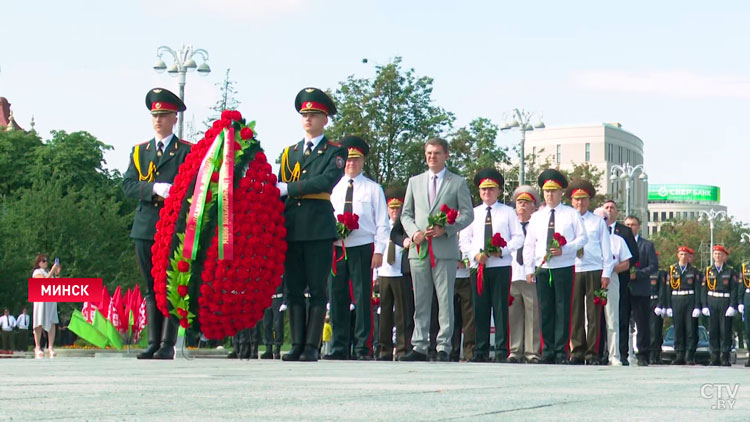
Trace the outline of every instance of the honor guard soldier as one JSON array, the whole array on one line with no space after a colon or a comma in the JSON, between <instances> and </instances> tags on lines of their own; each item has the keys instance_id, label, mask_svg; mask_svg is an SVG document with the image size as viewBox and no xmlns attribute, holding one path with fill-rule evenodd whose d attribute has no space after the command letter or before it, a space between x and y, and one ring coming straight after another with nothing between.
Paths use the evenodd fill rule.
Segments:
<instances>
[{"instance_id":1,"label":"honor guard soldier","mask_svg":"<svg viewBox=\"0 0 750 422\"><path fill-rule=\"evenodd\" d=\"M276 292L272 297L272 304L270 308L266 309L263 320L263 336L266 346L266 351L259 357L262 359L281 359L280 353L284 338L284 311L280 309L284 299L283 294L284 284L282 276L282 284L277 288Z\"/></svg>"},{"instance_id":2,"label":"honor guard soldier","mask_svg":"<svg viewBox=\"0 0 750 422\"><path fill-rule=\"evenodd\" d=\"M169 195L170 188L180 166L190 151L191 144L176 137L172 131L178 119L177 113L186 110L184 103L174 93L162 88L156 88L149 91L146 97L146 105L151 113L155 137L148 141L135 146L130 155L129 166L124 175L122 188L126 196L139 200L130 236L134 239L137 262L145 282L145 296L148 331L148 347L136 357L139 359L172 359L178 331L178 325L176 317L165 318L156 305L152 273L152 248L157 223L164 201Z\"/></svg>"},{"instance_id":3,"label":"honor guard soldier","mask_svg":"<svg viewBox=\"0 0 750 422\"><path fill-rule=\"evenodd\" d=\"M750 349L750 317L744 314L746 308L750 307L750 263L743 262L741 266L741 274L740 272L741 281L738 280L737 284L738 300L738 311L744 316L745 340L747 344L747 348ZM745 367L750 367L750 356L746 362Z\"/></svg>"},{"instance_id":4,"label":"honor guard soldier","mask_svg":"<svg viewBox=\"0 0 750 422\"><path fill-rule=\"evenodd\" d=\"M534 282L535 278L540 305L542 339L543 343L542 362L550 364L567 364L570 339L570 317L575 261L577 251L585 246L588 240L584 224L579 212L568 206L561 204L563 191L568 185L566 178L556 169L547 169L538 176L538 184L543 191L546 206L532 215L525 240L523 257L528 283Z\"/></svg>"},{"instance_id":5,"label":"honor guard soldier","mask_svg":"<svg viewBox=\"0 0 750 422\"><path fill-rule=\"evenodd\" d=\"M292 349L281 358L286 361L317 361L326 311L326 282L330 271L333 254L333 243L337 237L336 223L331 202L331 191L343 174L347 151L338 144L328 141L322 131L328 122L328 116L336 113L335 105L324 92L316 88L305 88L299 92L295 100L295 108L301 115L305 138L297 143L286 148L282 155L278 187L282 197L286 196L284 213L288 246L285 263L286 288L285 292L290 321ZM305 307L305 289L309 291L309 313Z\"/></svg>"},{"instance_id":6,"label":"honor guard soldier","mask_svg":"<svg viewBox=\"0 0 750 422\"><path fill-rule=\"evenodd\" d=\"M650 276L649 294L650 304L650 345L649 364L661 364L661 353L663 341L663 320L664 310L661 305L665 302L666 286L666 277L667 271L660 270Z\"/></svg>"},{"instance_id":7,"label":"honor guard soldier","mask_svg":"<svg viewBox=\"0 0 750 422\"><path fill-rule=\"evenodd\" d=\"M713 250L714 265L706 267L701 288L703 308L702 313L709 318L709 338L711 355L710 366L731 366L729 357L732 340L732 321L738 307L737 290L737 274L733 267L726 262L730 252L722 245L714 245Z\"/></svg>"},{"instance_id":8,"label":"honor guard soldier","mask_svg":"<svg viewBox=\"0 0 750 422\"><path fill-rule=\"evenodd\" d=\"M600 340L600 324L602 320L603 306L595 304L594 300L597 290L609 288L611 274L615 265L610 246L610 235L605 220L589 211L590 200L595 194L595 187L588 181L579 179L571 182L567 192L573 206L581 215L586 231L588 240L584 247L577 251L575 262L575 278L571 308L571 364L579 364L596 365L600 364L597 354Z\"/></svg>"},{"instance_id":9,"label":"honor guard soldier","mask_svg":"<svg viewBox=\"0 0 750 422\"><path fill-rule=\"evenodd\" d=\"M476 330L474 355L470 362L489 362L490 318L493 318L495 327L494 348L495 352L494 361L500 363L506 362L509 352L509 332L508 307L511 276L511 253L523 246L524 236L522 228L514 210L498 201L504 185L504 178L495 168L479 170L474 178L474 183L478 188L482 203L474 208L474 219L468 227L460 232L460 242L463 250L468 250L474 268L481 267L472 278L472 299L474 306L474 319ZM488 249L493 237L500 234L506 245L497 247L498 252L490 253Z\"/></svg>"},{"instance_id":10,"label":"honor guard soldier","mask_svg":"<svg viewBox=\"0 0 750 422\"><path fill-rule=\"evenodd\" d=\"M337 360L349 359L349 343L353 340L357 360L372 360L371 336L372 316L371 300L372 296L372 270L381 267L386 246L388 242L390 227L385 196L381 185L367 178L363 173L365 159L369 152L369 147L363 139L357 136L345 136L340 143L348 151L344 175L332 190L331 201L334 208L332 215L351 213L357 215L359 227L351 232L344 240L338 239L334 244L334 266L330 278L330 313L333 331L332 352L323 358ZM350 339L351 316L350 307L353 301L356 305L354 311L354 338Z\"/></svg>"},{"instance_id":11,"label":"honor guard soldier","mask_svg":"<svg viewBox=\"0 0 750 422\"><path fill-rule=\"evenodd\" d=\"M667 276L668 277L667 304L666 315L673 318L674 326L674 337L675 359L671 364L678 365L694 365L695 349L696 342L694 338L696 334L692 328L694 320L698 318L701 312L701 305L700 296L695 292L699 287L698 283L700 279L699 271L688 262L689 248L681 245L678 249L678 262L670 266Z\"/></svg>"}]
</instances>

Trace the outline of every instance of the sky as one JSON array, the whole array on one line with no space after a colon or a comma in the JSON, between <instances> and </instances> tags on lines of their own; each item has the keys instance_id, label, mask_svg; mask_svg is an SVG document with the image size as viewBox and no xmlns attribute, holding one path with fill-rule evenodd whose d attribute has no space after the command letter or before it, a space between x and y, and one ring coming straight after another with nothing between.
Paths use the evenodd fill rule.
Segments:
<instances>
[{"instance_id":1,"label":"sky","mask_svg":"<svg viewBox=\"0 0 750 422\"><path fill-rule=\"evenodd\" d=\"M414 68L418 76L434 77L433 98L438 105L456 114L455 128L466 125L476 117L487 117L500 125L513 107L539 112L548 127L617 122L644 141L645 168L651 183L679 183L719 185L722 202L734 217L750 223L750 208L744 195L747 135L746 126L750 96L750 55L748 51L750 2L647 1L613 2L591 1L434 1L212 0L101 2L77 0L24 2L0 0L4 43L0 49L0 96L8 97L17 122L27 130L33 115L39 135L48 140L50 130L87 131L115 148L106 154L107 166L125 172L131 147L154 136L144 98L149 88L162 87L178 92L177 79L152 69L159 45L179 50L183 44L208 50L211 73L205 77L189 72L185 89L186 121L200 128L220 94L218 86L229 67L244 118L257 121L258 137L271 158L303 136L300 120L293 106L295 94L306 85L333 90L350 75L373 78L376 66L401 55L404 68ZM521 134L512 131L499 135L498 144L510 147L517 143Z\"/></svg>"}]
</instances>

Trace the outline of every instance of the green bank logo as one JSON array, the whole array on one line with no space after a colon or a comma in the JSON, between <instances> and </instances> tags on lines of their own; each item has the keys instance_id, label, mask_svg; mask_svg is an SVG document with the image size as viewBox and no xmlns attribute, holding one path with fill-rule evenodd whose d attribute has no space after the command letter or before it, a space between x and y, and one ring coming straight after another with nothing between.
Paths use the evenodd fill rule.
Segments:
<instances>
[{"instance_id":1,"label":"green bank logo","mask_svg":"<svg viewBox=\"0 0 750 422\"><path fill-rule=\"evenodd\" d=\"M648 201L678 201L701 202L720 202L720 188L716 186L702 185L678 184L648 184Z\"/></svg>"}]
</instances>

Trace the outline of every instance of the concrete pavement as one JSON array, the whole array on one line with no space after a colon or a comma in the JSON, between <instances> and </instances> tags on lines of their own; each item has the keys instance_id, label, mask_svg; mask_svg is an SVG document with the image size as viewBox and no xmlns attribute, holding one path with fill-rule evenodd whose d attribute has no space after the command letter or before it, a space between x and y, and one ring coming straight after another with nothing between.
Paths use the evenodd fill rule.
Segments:
<instances>
[{"instance_id":1,"label":"concrete pavement","mask_svg":"<svg viewBox=\"0 0 750 422\"><path fill-rule=\"evenodd\" d=\"M53 360L9 359L0 361L0 420L24 421L39 420L73 421L94 420L119 421L210 420L294 421L455 421L546 420L698 420L704 418L747 421L750 417L750 370L739 365L729 368L653 366L648 368L448 363L348 362L289 363L278 361L244 361L220 359L204 359L165 361L137 361L130 356L111 354L107 358L59 357ZM713 410L720 406L726 406L736 388L734 410Z\"/></svg>"}]
</instances>

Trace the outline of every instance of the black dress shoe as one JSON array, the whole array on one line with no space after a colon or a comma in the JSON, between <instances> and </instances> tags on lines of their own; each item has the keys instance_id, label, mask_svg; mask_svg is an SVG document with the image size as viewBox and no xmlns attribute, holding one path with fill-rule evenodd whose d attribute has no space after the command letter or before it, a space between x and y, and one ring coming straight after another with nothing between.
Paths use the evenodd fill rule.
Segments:
<instances>
[{"instance_id":1,"label":"black dress shoe","mask_svg":"<svg viewBox=\"0 0 750 422\"><path fill-rule=\"evenodd\" d=\"M677 357L672 363L672 365L685 365L686 363L686 361L681 357Z\"/></svg>"},{"instance_id":2,"label":"black dress shoe","mask_svg":"<svg viewBox=\"0 0 750 422\"><path fill-rule=\"evenodd\" d=\"M288 352L282 356L282 360L285 361L298 361L301 354L303 350L303 346L299 345L293 345L289 352Z\"/></svg>"},{"instance_id":3,"label":"black dress shoe","mask_svg":"<svg viewBox=\"0 0 750 422\"><path fill-rule=\"evenodd\" d=\"M503 354L496 354L494 357L494 362L497 363L506 363L508 360L507 356Z\"/></svg>"},{"instance_id":4,"label":"black dress shoe","mask_svg":"<svg viewBox=\"0 0 750 422\"><path fill-rule=\"evenodd\" d=\"M231 351L233 352L228 353L227 358L230 359L237 359L238 357L236 351Z\"/></svg>"},{"instance_id":5,"label":"black dress shoe","mask_svg":"<svg viewBox=\"0 0 750 422\"><path fill-rule=\"evenodd\" d=\"M711 359L710 363L709 361L709 366L721 366L721 361L717 358L715 359Z\"/></svg>"},{"instance_id":6,"label":"black dress shoe","mask_svg":"<svg viewBox=\"0 0 750 422\"><path fill-rule=\"evenodd\" d=\"M273 359L274 357L272 350L269 347L265 352L260 355L260 359Z\"/></svg>"},{"instance_id":7,"label":"black dress shoe","mask_svg":"<svg viewBox=\"0 0 750 422\"><path fill-rule=\"evenodd\" d=\"M300 355L298 360L302 362L302 361L309 362L314 362L319 360L319 351L317 347L306 345L303 351Z\"/></svg>"},{"instance_id":8,"label":"black dress shoe","mask_svg":"<svg viewBox=\"0 0 750 422\"><path fill-rule=\"evenodd\" d=\"M599 366L600 364L600 362L598 358L589 358L591 359L586 359L586 360L585 364L588 365L595 366Z\"/></svg>"},{"instance_id":9,"label":"black dress shoe","mask_svg":"<svg viewBox=\"0 0 750 422\"><path fill-rule=\"evenodd\" d=\"M520 363L519 359L513 356L507 358L507 363L511 363L515 364Z\"/></svg>"},{"instance_id":10,"label":"black dress shoe","mask_svg":"<svg viewBox=\"0 0 750 422\"><path fill-rule=\"evenodd\" d=\"M374 359L371 356L367 355L357 355L357 357L356 359L360 361L369 361Z\"/></svg>"},{"instance_id":11,"label":"black dress shoe","mask_svg":"<svg viewBox=\"0 0 750 422\"><path fill-rule=\"evenodd\" d=\"M560 357L556 359L555 363L561 365L565 365L569 364L569 360L567 358L563 357Z\"/></svg>"},{"instance_id":12,"label":"black dress shoe","mask_svg":"<svg viewBox=\"0 0 750 422\"><path fill-rule=\"evenodd\" d=\"M721 362L721 366L731 367L732 366L730 362L728 361L730 360L722 360Z\"/></svg>"},{"instance_id":13,"label":"black dress shoe","mask_svg":"<svg viewBox=\"0 0 750 422\"><path fill-rule=\"evenodd\" d=\"M569 360L569 364L574 365L582 365L585 363L584 359L574 356Z\"/></svg>"},{"instance_id":14,"label":"black dress shoe","mask_svg":"<svg viewBox=\"0 0 750 422\"><path fill-rule=\"evenodd\" d=\"M460 360L460 355L457 353L455 353L451 352L450 357L450 361L453 362L459 362Z\"/></svg>"},{"instance_id":15,"label":"black dress shoe","mask_svg":"<svg viewBox=\"0 0 750 422\"><path fill-rule=\"evenodd\" d=\"M536 357L526 358L526 363L531 364L538 364L541 362L539 358Z\"/></svg>"},{"instance_id":16,"label":"black dress shoe","mask_svg":"<svg viewBox=\"0 0 750 422\"><path fill-rule=\"evenodd\" d=\"M381 355L376 358L377 361L393 361L393 356L391 355Z\"/></svg>"},{"instance_id":17,"label":"black dress shoe","mask_svg":"<svg viewBox=\"0 0 750 422\"><path fill-rule=\"evenodd\" d=\"M437 361L442 362L450 362L450 357L448 353L444 351L439 351L437 354Z\"/></svg>"},{"instance_id":18,"label":"black dress shoe","mask_svg":"<svg viewBox=\"0 0 750 422\"><path fill-rule=\"evenodd\" d=\"M488 362L488 358L486 355L480 354L475 354L469 361L469 362L474 363L484 363Z\"/></svg>"},{"instance_id":19,"label":"black dress shoe","mask_svg":"<svg viewBox=\"0 0 750 422\"><path fill-rule=\"evenodd\" d=\"M555 364L556 362L555 358L553 357L546 357L541 359L541 363L544 364Z\"/></svg>"},{"instance_id":20,"label":"black dress shoe","mask_svg":"<svg viewBox=\"0 0 750 422\"><path fill-rule=\"evenodd\" d=\"M627 358L623 359L621 359L621 362L622 366L629 366L629 362Z\"/></svg>"},{"instance_id":21,"label":"black dress shoe","mask_svg":"<svg viewBox=\"0 0 750 422\"><path fill-rule=\"evenodd\" d=\"M427 355L416 351L417 350L412 350L412 351L405 355L400 358L399 357L399 361L406 362L427 361Z\"/></svg>"},{"instance_id":22,"label":"black dress shoe","mask_svg":"<svg viewBox=\"0 0 750 422\"><path fill-rule=\"evenodd\" d=\"M691 365L689 366L695 365L695 361L692 359L686 359L685 361L685 365Z\"/></svg>"},{"instance_id":23,"label":"black dress shoe","mask_svg":"<svg viewBox=\"0 0 750 422\"><path fill-rule=\"evenodd\" d=\"M639 357L637 360L637 366L641 367L650 365L649 364L647 359L642 357Z\"/></svg>"},{"instance_id":24,"label":"black dress shoe","mask_svg":"<svg viewBox=\"0 0 750 422\"><path fill-rule=\"evenodd\" d=\"M325 360L349 360L348 356L347 356L343 353L337 352L333 352L331 353L323 356L324 361Z\"/></svg>"}]
</instances>

